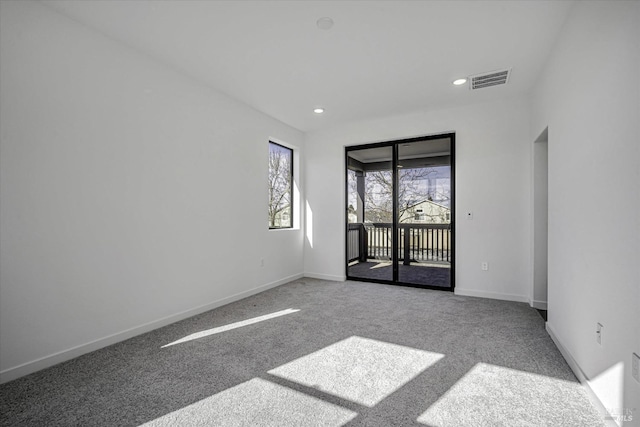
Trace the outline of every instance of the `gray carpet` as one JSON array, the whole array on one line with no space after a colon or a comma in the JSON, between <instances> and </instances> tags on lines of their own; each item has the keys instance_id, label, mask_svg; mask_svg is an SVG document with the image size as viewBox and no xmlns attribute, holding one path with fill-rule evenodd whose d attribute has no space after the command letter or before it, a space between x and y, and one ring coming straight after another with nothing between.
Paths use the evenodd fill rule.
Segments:
<instances>
[{"instance_id":1,"label":"gray carpet","mask_svg":"<svg viewBox=\"0 0 640 427\"><path fill-rule=\"evenodd\" d=\"M244 426L342 426L600 426L602 421L544 329L544 320L527 304L457 296L447 292L355 282L338 283L311 279L303 279L123 342L0 386L1 425L164 426L185 425Z\"/></svg>"}]
</instances>

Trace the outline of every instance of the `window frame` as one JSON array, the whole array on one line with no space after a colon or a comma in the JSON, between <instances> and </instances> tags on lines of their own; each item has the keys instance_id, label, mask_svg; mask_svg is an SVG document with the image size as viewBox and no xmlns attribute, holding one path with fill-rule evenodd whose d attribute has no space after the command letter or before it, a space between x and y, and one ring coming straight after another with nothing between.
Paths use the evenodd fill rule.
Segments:
<instances>
[{"instance_id":1,"label":"window frame","mask_svg":"<svg viewBox=\"0 0 640 427\"><path fill-rule=\"evenodd\" d=\"M271 155L271 144L277 146L282 149L289 153L290 163L289 171L290 175L289 188L288 190L289 194L289 218L288 225L282 226L271 226L271 222L269 217L268 220L269 230L273 230L292 229L294 228L294 164L295 160L294 149L286 146L280 143L274 141L270 139L269 141L269 158ZM268 167L270 169L270 163ZM268 172L270 173L269 169Z\"/></svg>"}]
</instances>

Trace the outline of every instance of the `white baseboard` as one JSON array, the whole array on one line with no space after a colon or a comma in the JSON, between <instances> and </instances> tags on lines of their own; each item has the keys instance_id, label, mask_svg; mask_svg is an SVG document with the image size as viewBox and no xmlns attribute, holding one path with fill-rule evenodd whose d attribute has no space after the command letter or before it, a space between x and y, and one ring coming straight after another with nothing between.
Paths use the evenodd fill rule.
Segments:
<instances>
[{"instance_id":1,"label":"white baseboard","mask_svg":"<svg viewBox=\"0 0 640 427\"><path fill-rule=\"evenodd\" d=\"M150 322L80 345L10 368L0 371L0 384L7 382L77 357L82 355L153 330L205 312L248 297L303 277L304 274L300 273L245 291L187 310Z\"/></svg>"},{"instance_id":2,"label":"white baseboard","mask_svg":"<svg viewBox=\"0 0 640 427\"><path fill-rule=\"evenodd\" d=\"M530 300L529 302L530 306L536 309L543 310L547 310L547 301Z\"/></svg>"},{"instance_id":3,"label":"white baseboard","mask_svg":"<svg viewBox=\"0 0 640 427\"><path fill-rule=\"evenodd\" d=\"M455 295L468 296L502 300L520 302L524 302L528 303L529 301L526 296L511 294L507 294L491 292L466 289L462 289L457 287L453 290Z\"/></svg>"},{"instance_id":4,"label":"white baseboard","mask_svg":"<svg viewBox=\"0 0 640 427\"><path fill-rule=\"evenodd\" d=\"M563 344L554 331L549 322L546 322L546 329L555 344L581 384L584 388L589 399L598 412L602 415L603 421L607 427L619 427L618 424L614 421L604 405L592 388L589 383L589 379L573 357Z\"/></svg>"},{"instance_id":5,"label":"white baseboard","mask_svg":"<svg viewBox=\"0 0 640 427\"><path fill-rule=\"evenodd\" d=\"M304 277L312 278L331 281L335 281L342 282L346 280L346 276L329 275L320 273L305 272Z\"/></svg>"}]
</instances>

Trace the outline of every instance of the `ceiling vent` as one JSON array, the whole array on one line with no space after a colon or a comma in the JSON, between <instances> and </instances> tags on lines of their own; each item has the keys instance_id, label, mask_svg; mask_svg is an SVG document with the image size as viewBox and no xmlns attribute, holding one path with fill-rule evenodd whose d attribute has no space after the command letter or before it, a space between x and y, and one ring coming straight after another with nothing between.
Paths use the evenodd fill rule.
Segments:
<instances>
[{"instance_id":1,"label":"ceiling vent","mask_svg":"<svg viewBox=\"0 0 640 427\"><path fill-rule=\"evenodd\" d=\"M497 85L503 85L507 83L510 75L510 69L504 69L480 74L470 77L470 89L474 90Z\"/></svg>"}]
</instances>

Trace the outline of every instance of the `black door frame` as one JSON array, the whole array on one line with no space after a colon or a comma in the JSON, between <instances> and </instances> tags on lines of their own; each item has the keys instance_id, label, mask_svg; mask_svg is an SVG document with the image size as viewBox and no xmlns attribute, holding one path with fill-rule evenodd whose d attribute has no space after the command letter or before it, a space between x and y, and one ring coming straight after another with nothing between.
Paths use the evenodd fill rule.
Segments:
<instances>
[{"instance_id":1,"label":"black door frame","mask_svg":"<svg viewBox=\"0 0 640 427\"><path fill-rule=\"evenodd\" d=\"M456 233L455 208L455 165L456 161L455 148L455 132L410 138L349 146L345 146L345 197L344 201L345 211L345 231L344 235L345 243L345 275L348 280L377 283L401 286L448 291L453 292L455 287L455 237ZM399 282L399 257L397 248L399 243L398 218L398 182L397 178L398 170L398 147L402 144L439 139L449 138L451 146L450 154L451 158L451 174L450 181L451 203L451 218L450 227L451 233L450 250L451 256L450 287L445 288L436 286ZM388 280L368 278L362 278L350 276L348 266L349 262L347 254L348 250L348 200L349 192L347 174L349 162L349 152L365 149L391 147L392 151L392 213L393 217L392 234L392 280Z\"/></svg>"}]
</instances>

